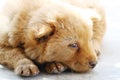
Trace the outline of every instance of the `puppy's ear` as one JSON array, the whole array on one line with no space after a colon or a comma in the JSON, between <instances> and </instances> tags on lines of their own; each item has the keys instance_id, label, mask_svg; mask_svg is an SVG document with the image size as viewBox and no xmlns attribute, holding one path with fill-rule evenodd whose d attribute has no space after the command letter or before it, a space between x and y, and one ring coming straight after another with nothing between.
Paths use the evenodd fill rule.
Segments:
<instances>
[{"instance_id":1,"label":"puppy's ear","mask_svg":"<svg viewBox=\"0 0 120 80\"><path fill-rule=\"evenodd\" d=\"M36 45L36 42L39 41L43 41L53 34L54 30L55 29L50 26L51 25L45 24L41 24L37 23L39 24L32 24L28 29L26 34L27 38L26 37L27 41L25 42L29 43L30 41L30 44Z\"/></svg>"},{"instance_id":2,"label":"puppy's ear","mask_svg":"<svg viewBox=\"0 0 120 80\"><path fill-rule=\"evenodd\" d=\"M33 30L34 30L34 34L35 38L41 39L42 38L47 37L53 34L54 30L50 25L49 25L43 24L45 25L40 25L36 26Z\"/></svg>"},{"instance_id":3,"label":"puppy's ear","mask_svg":"<svg viewBox=\"0 0 120 80\"><path fill-rule=\"evenodd\" d=\"M81 12L82 10L81 15L85 20L85 22L86 20L89 25L93 25L93 22L96 21L100 21L101 20L101 16L100 15L96 10L92 9L82 9Z\"/></svg>"},{"instance_id":4,"label":"puppy's ear","mask_svg":"<svg viewBox=\"0 0 120 80\"><path fill-rule=\"evenodd\" d=\"M64 29L64 24L63 24L65 19L63 15L56 15L56 17L55 15L53 19L47 19L47 21L46 22L53 27L55 31L59 30L60 29Z\"/></svg>"}]
</instances>

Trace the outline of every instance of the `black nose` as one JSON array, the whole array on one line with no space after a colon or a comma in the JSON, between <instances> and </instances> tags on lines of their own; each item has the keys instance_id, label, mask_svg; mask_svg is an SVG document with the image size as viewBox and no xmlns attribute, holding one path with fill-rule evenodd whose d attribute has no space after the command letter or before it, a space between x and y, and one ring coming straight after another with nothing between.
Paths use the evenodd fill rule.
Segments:
<instances>
[{"instance_id":1,"label":"black nose","mask_svg":"<svg viewBox=\"0 0 120 80\"><path fill-rule=\"evenodd\" d=\"M90 62L89 61L90 68L94 68L96 66L97 62L92 62L94 61Z\"/></svg>"}]
</instances>

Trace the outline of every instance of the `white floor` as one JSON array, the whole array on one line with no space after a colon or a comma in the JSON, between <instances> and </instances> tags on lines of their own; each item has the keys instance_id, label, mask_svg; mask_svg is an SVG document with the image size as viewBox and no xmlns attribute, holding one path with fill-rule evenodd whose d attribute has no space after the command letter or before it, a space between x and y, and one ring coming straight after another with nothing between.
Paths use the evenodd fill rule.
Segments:
<instances>
[{"instance_id":1,"label":"white floor","mask_svg":"<svg viewBox=\"0 0 120 80\"><path fill-rule=\"evenodd\" d=\"M11 71L1 66L0 67L0 80L120 80L120 1L118 0L102 0L103 5L105 5L107 14L107 31L105 37L103 41L102 50L102 54L100 60L98 64L94 70L88 73L71 73L73 72L64 73L57 75L53 75L42 73L34 77L31 77L25 78L17 76Z\"/></svg>"}]
</instances>

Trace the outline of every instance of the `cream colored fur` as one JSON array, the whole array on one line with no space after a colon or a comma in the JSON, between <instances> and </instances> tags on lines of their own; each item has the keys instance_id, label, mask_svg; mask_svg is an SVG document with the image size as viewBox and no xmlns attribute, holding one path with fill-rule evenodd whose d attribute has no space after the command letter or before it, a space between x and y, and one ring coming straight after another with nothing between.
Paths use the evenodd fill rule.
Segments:
<instances>
[{"instance_id":1,"label":"cream colored fur","mask_svg":"<svg viewBox=\"0 0 120 80\"><path fill-rule=\"evenodd\" d=\"M87 71L91 69L90 63L93 62L97 63L98 58L97 54L100 53L100 45L105 32L105 14L103 8L98 4L97 0L8 0L4 6L3 7L0 13L0 64L4 65L15 70L15 73L20 75L25 76L35 75L39 73L39 69L38 68L33 62L34 61L40 64L48 62L59 62L74 70L78 72L83 72Z\"/></svg>"}]
</instances>

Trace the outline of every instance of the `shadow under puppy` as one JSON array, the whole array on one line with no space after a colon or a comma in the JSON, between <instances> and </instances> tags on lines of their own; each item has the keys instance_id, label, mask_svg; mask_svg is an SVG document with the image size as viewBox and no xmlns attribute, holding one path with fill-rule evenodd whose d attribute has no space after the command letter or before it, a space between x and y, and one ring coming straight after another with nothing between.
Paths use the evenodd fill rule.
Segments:
<instances>
[{"instance_id":1,"label":"shadow under puppy","mask_svg":"<svg viewBox=\"0 0 120 80\"><path fill-rule=\"evenodd\" d=\"M97 56L99 52L100 54L100 46L105 30L105 18L103 9L101 7L97 6L96 0L77 0L73 2L72 1L72 0L65 1L65 2L61 0L57 1L58 0L32 0L34 1L26 0L11 0L13 1L8 1L6 4L3 8L3 10L0 14L0 47L0 64L7 66L9 68L14 69L15 73L22 76L30 76L38 74L40 72L38 68L34 63L33 61L34 61L40 64L48 62L52 62L46 65L46 69L48 73L58 73L63 71L68 67L75 71L80 72L85 72L95 67L96 64L98 59Z\"/></svg>"}]
</instances>

